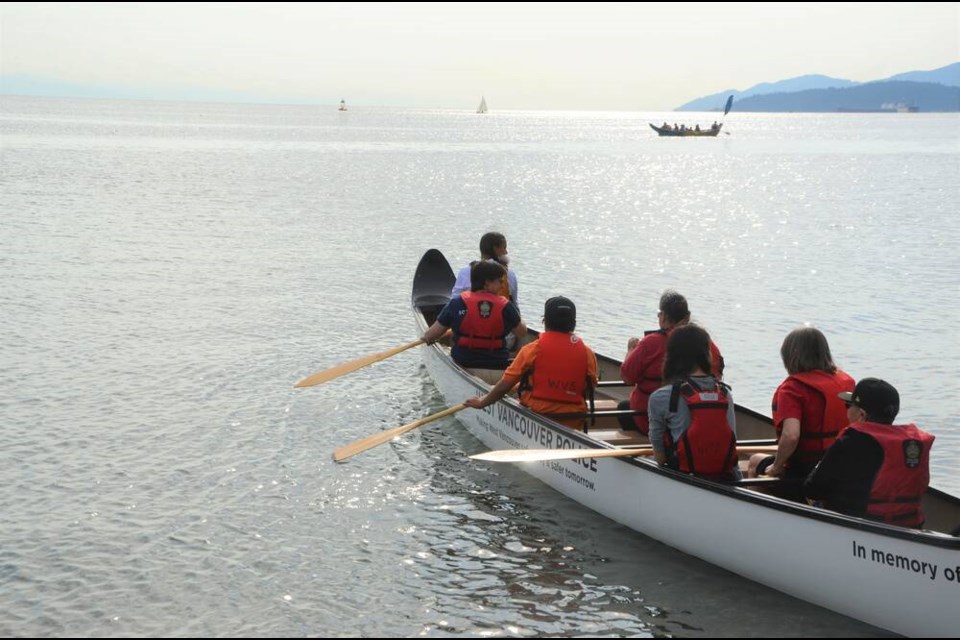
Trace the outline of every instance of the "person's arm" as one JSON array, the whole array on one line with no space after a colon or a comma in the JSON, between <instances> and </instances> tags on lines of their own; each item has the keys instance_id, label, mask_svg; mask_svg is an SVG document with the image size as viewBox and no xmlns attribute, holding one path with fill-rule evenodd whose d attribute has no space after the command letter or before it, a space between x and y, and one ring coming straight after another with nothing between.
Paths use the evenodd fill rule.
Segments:
<instances>
[{"instance_id":1,"label":"person's arm","mask_svg":"<svg viewBox=\"0 0 960 640\"><path fill-rule=\"evenodd\" d=\"M508 302L504 308L503 315L505 326L512 327L509 332L519 338L524 337L527 333L527 327L525 323L522 319L518 308L516 304L512 302Z\"/></svg>"},{"instance_id":2,"label":"person's arm","mask_svg":"<svg viewBox=\"0 0 960 640\"><path fill-rule=\"evenodd\" d=\"M813 500L822 500L830 498L835 489L841 485L846 467L848 466L847 457L849 442L847 438L841 437L828 449L823 457L806 478L803 485L803 496Z\"/></svg>"},{"instance_id":3,"label":"person's arm","mask_svg":"<svg viewBox=\"0 0 960 640\"><path fill-rule=\"evenodd\" d=\"M504 396L516 385L519 380L515 378L504 375L492 389L488 393L481 397L470 397L465 400L464 404L471 408L481 409L494 403L499 400Z\"/></svg>"},{"instance_id":4,"label":"person's arm","mask_svg":"<svg viewBox=\"0 0 960 640\"><path fill-rule=\"evenodd\" d=\"M728 399L727 420L730 427L735 437L736 437L736 419L735 402L731 395L728 391Z\"/></svg>"},{"instance_id":5,"label":"person's arm","mask_svg":"<svg viewBox=\"0 0 960 640\"><path fill-rule=\"evenodd\" d=\"M664 435L667 429L666 416L671 391L667 389L666 393L660 393L660 390L656 391L650 396L648 404L649 433L648 437L654 451L654 456L658 464L665 465L667 461L666 448L664 444Z\"/></svg>"},{"instance_id":6,"label":"person's arm","mask_svg":"<svg viewBox=\"0 0 960 640\"><path fill-rule=\"evenodd\" d=\"M421 337L427 344L432 344L446 333L448 328L440 323L439 321L436 321L427 329Z\"/></svg>"},{"instance_id":7,"label":"person's arm","mask_svg":"<svg viewBox=\"0 0 960 640\"><path fill-rule=\"evenodd\" d=\"M461 298L457 297L450 300L439 313L436 320L424 333L421 337L427 344L431 344L444 335L450 326L454 324L453 320L456 316L456 309L463 304Z\"/></svg>"},{"instance_id":8,"label":"person's arm","mask_svg":"<svg viewBox=\"0 0 960 640\"><path fill-rule=\"evenodd\" d=\"M640 379L642 371L643 356L646 350L642 341L638 341L630 352L629 352L621 366L620 371L621 379L628 384L636 384Z\"/></svg>"},{"instance_id":9,"label":"person's arm","mask_svg":"<svg viewBox=\"0 0 960 640\"><path fill-rule=\"evenodd\" d=\"M763 475L765 476L778 477L782 475L784 471L786 463L796 450L799 443L800 435L800 420L793 418L788 418L783 421L783 426L779 441L774 463L769 466Z\"/></svg>"},{"instance_id":10,"label":"person's arm","mask_svg":"<svg viewBox=\"0 0 960 640\"><path fill-rule=\"evenodd\" d=\"M519 306L518 283L516 273L512 269L508 269L508 283L510 287L512 301Z\"/></svg>"}]
</instances>

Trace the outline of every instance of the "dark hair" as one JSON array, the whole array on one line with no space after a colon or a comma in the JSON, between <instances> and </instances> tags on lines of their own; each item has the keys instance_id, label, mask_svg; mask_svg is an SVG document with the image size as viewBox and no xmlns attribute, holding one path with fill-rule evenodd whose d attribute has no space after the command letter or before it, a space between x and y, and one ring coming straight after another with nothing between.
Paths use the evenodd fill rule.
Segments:
<instances>
[{"instance_id":1,"label":"dark hair","mask_svg":"<svg viewBox=\"0 0 960 640\"><path fill-rule=\"evenodd\" d=\"M814 327L800 327L790 332L783 341L780 352L784 366L789 374L793 374L816 370L822 370L832 374L838 370L833 360L827 340L823 333Z\"/></svg>"},{"instance_id":2,"label":"dark hair","mask_svg":"<svg viewBox=\"0 0 960 640\"><path fill-rule=\"evenodd\" d=\"M712 364L710 349L711 340L707 331L698 325L692 324L686 324L675 329L670 333L667 343L663 369L663 383L671 383L689 376L698 368L707 374L711 374Z\"/></svg>"},{"instance_id":3,"label":"dark hair","mask_svg":"<svg viewBox=\"0 0 960 640\"><path fill-rule=\"evenodd\" d=\"M673 290L665 290L661 296L659 304L659 311L663 313L669 321L675 324L683 322L689 319L690 314L687 302L684 296Z\"/></svg>"},{"instance_id":4,"label":"dark hair","mask_svg":"<svg viewBox=\"0 0 960 640\"><path fill-rule=\"evenodd\" d=\"M487 282L494 280L501 281L506 274L506 270L499 263L483 260L473 264L471 268L471 291L478 291L483 290Z\"/></svg>"},{"instance_id":5,"label":"dark hair","mask_svg":"<svg viewBox=\"0 0 960 640\"><path fill-rule=\"evenodd\" d=\"M507 242L505 237L502 233L494 232L488 232L481 237L480 244L479 246L482 258L496 258L495 248L506 245Z\"/></svg>"},{"instance_id":6,"label":"dark hair","mask_svg":"<svg viewBox=\"0 0 960 640\"><path fill-rule=\"evenodd\" d=\"M543 320L545 329L549 331L554 331L568 333L572 333L576 327L576 308L574 303L566 297L560 296L556 296L549 299L545 302Z\"/></svg>"}]
</instances>

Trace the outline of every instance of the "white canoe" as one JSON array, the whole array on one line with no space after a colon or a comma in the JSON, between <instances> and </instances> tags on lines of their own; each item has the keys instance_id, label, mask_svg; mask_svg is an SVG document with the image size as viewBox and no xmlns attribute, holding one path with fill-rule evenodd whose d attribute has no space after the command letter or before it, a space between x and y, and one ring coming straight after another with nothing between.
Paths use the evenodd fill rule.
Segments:
<instances>
[{"instance_id":1,"label":"white canoe","mask_svg":"<svg viewBox=\"0 0 960 640\"><path fill-rule=\"evenodd\" d=\"M929 529L914 530L847 516L777 497L780 481L764 479L725 483L712 482L663 468L647 458L586 458L521 464L520 468L563 494L617 522L696 557L783 592L878 627L909 636L955 637L960 631L960 539L955 535L960 529L960 499L930 487L922 503ZM586 433L578 432L524 408L511 396L485 409L460 411L456 418L490 449L603 448L648 443L638 432L621 432L614 417L600 410L595 425ZM433 248L422 257L414 278L412 303L418 332L422 333L447 302L455 277L445 257ZM474 395L484 395L497 377L462 368L451 360L448 347L439 343L424 348L426 368L447 401L452 404ZM597 406L612 406L615 401L629 397L630 387L618 385L620 362L598 354L601 379ZM772 442L775 433L769 418L737 404L737 428L739 441Z\"/></svg>"}]
</instances>

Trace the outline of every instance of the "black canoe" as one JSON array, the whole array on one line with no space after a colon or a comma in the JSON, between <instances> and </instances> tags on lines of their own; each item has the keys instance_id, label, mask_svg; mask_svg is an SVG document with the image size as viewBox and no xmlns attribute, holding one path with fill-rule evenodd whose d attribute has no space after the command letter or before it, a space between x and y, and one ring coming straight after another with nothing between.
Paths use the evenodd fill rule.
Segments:
<instances>
[{"instance_id":1,"label":"black canoe","mask_svg":"<svg viewBox=\"0 0 960 640\"><path fill-rule=\"evenodd\" d=\"M657 132L659 136L666 137L685 137L690 136L697 137L701 136L712 137L716 137L723 126L721 122L716 128L708 128L697 130L688 128L681 131L674 130L670 127L658 127L652 124L648 125Z\"/></svg>"}]
</instances>

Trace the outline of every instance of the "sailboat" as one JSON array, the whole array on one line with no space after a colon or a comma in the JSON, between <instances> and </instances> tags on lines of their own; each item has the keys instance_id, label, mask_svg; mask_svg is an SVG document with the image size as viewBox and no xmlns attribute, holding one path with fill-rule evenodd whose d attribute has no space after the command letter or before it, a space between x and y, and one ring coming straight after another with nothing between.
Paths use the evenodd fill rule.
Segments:
<instances>
[{"instance_id":1,"label":"sailboat","mask_svg":"<svg viewBox=\"0 0 960 640\"><path fill-rule=\"evenodd\" d=\"M478 107L477 112L479 114L484 114L488 112L488 110L487 105L485 101L485 97L481 96L481 101Z\"/></svg>"},{"instance_id":2,"label":"sailboat","mask_svg":"<svg viewBox=\"0 0 960 640\"><path fill-rule=\"evenodd\" d=\"M347 111L347 107L344 99L341 99L338 110L341 111Z\"/></svg>"}]
</instances>

